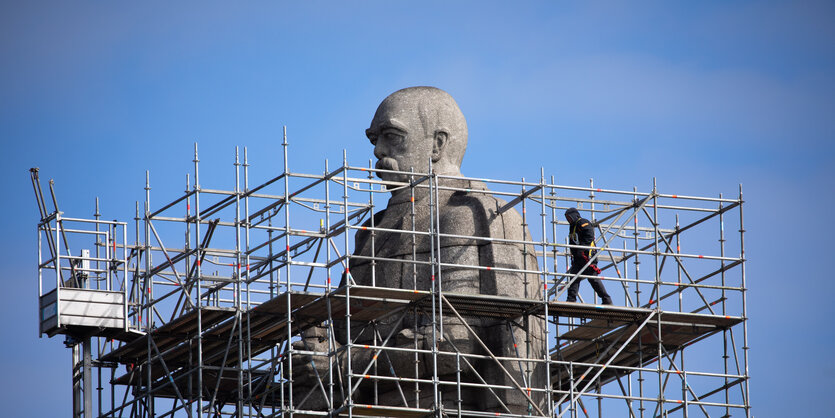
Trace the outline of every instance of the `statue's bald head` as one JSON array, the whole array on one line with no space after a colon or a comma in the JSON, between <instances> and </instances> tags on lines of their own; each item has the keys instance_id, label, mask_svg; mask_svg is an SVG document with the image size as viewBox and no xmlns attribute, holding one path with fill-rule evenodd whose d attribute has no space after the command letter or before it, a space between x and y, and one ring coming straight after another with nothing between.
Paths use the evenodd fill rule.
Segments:
<instances>
[{"instance_id":1,"label":"statue's bald head","mask_svg":"<svg viewBox=\"0 0 835 418\"><path fill-rule=\"evenodd\" d=\"M460 173L460 167L466 149L468 136L466 120L454 99L446 92L437 88L421 86L399 90L386 97L377 109L370 128L365 132L375 146L375 154L380 159L392 158L400 161L399 171L406 171L410 168L402 163L408 163L418 171L424 171L424 165L420 160L427 161L430 154L437 171L451 173ZM395 147L378 146L378 139L389 125L394 125L407 133L404 137L404 141L408 141L409 150L400 149L400 153L408 152L410 159L398 158Z\"/></svg>"}]
</instances>

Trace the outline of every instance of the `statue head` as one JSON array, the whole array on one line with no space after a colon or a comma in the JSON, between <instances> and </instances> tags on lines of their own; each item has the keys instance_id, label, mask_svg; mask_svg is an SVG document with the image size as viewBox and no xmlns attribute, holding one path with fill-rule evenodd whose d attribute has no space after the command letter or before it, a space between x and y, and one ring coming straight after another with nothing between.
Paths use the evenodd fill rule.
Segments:
<instances>
[{"instance_id":1,"label":"statue head","mask_svg":"<svg viewBox=\"0 0 835 418\"><path fill-rule=\"evenodd\" d=\"M374 146L374 154L378 159L376 168L399 171L410 171L411 167L416 172L425 173L429 172L429 161L431 157L434 171L439 174L460 175L460 168L467 143L467 128L466 121L455 100L446 92L434 87L411 87L397 91L386 97L378 107L370 126L366 131L366 135ZM408 176L388 173L377 173L381 179L393 181L406 181Z\"/></svg>"}]
</instances>

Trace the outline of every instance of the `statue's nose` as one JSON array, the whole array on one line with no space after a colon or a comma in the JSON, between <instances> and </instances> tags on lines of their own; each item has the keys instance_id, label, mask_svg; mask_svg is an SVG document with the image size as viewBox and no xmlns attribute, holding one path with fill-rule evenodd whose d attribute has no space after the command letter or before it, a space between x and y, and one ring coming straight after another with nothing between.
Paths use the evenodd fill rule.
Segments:
<instances>
[{"instance_id":1,"label":"statue's nose","mask_svg":"<svg viewBox=\"0 0 835 418\"><path fill-rule=\"evenodd\" d=\"M374 148L374 154L377 159L381 159L387 156L388 155L384 152L382 144L378 141Z\"/></svg>"}]
</instances>

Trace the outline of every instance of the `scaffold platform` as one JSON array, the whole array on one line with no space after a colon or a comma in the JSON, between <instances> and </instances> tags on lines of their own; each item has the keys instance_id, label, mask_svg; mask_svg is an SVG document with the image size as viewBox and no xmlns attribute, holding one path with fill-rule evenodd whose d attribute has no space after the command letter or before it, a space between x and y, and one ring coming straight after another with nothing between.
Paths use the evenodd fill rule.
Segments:
<instances>
[{"instance_id":1,"label":"scaffold platform","mask_svg":"<svg viewBox=\"0 0 835 418\"><path fill-rule=\"evenodd\" d=\"M576 363L587 370L582 377L599 369L602 363L608 364L599 377L601 386L632 372L631 368L643 367L658 360L656 345L660 339L665 350L673 352L716 333L729 329L743 321L738 317L662 311L653 309L566 302L548 302L548 315L555 318L573 318L587 320L559 336L560 346L550 355L553 361L561 363ZM288 335L286 308L288 302L295 327L289 335L294 335L331 317L344 315L347 308L347 292L351 293L351 312L355 321L372 321L416 306L425 310L431 309L432 292L361 286L343 286L326 295L297 292L283 293L244 313L244 324L251 336L247 340L254 356L286 340ZM166 383L168 370L177 370L169 381L177 382L179 394L171 387L159 392L159 396L174 397L197 390L195 376L183 378L187 367L198 355L188 342L197 337L197 313L195 309L151 332L152 381L157 387ZM234 310L207 306L201 308L203 336L203 362L216 368L228 368L218 382L218 370L203 372L204 391L217 390L224 394L220 399L234 398L236 374L232 369L238 360L238 335L230 335L234 329ZM461 315L500 318L514 318L525 314L546 315L542 302L484 295L445 293L445 297ZM150 357L148 336L140 336L101 357L101 361L135 365ZM564 367L555 366L552 372L552 381L555 389L568 392L581 375L569 377ZM660 320L648 320L635 338L625 343L618 356L612 359L599 354L636 330L651 314ZM142 387L147 386L147 375L131 371L114 380L115 384ZM384 409L364 410L368 416L382 416L396 412L401 416L423 416L424 410ZM265 388L257 379L267 377L268 372L256 371L249 379L255 387Z\"/></svg>"},{"instance_id":2,"label":"scaffold platform","mask_svg":"<svg viewBox=\"0 0 835 418\"><path fill-rule=\"evenodd\" d=\"M552 379L555 389L569 391L575 382L603 368L598 377L602 386L637 369L658 361L658 343L667 352L672 353L698 341L720 332L725 331L742 322L744 318L738 317L662 311L643 308L629 308L595 305L582 307L566 306L563 316L578 318L594 318L560 335L558 339L560 343L551 355L552 360L562 363L574 363L586 370L579 375L566 373L566 367L555 367L552 371ZM634 338L622 343L618 355L613 358L614 346L633 334ZM553 302L555 312L559 312L559 306L576 305L570 302ZM657 318L644 321L652 315Z\"/></svg>"}]
</instances>

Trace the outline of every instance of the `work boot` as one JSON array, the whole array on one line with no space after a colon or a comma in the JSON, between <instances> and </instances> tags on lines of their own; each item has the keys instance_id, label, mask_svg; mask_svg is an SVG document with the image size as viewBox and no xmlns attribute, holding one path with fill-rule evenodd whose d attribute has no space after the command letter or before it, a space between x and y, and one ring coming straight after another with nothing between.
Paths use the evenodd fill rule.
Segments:
<instances>
[{"instance_id":1,"label":"work boot","mask_svg":"<svg viewBox=\"0 0 835 418\"><path fill-rule=\"evenodd\" d=\"M609 296L602 298L602 305L612 305L612 301L611 297L607 297Z\"/></svg>"}]
</instances>

